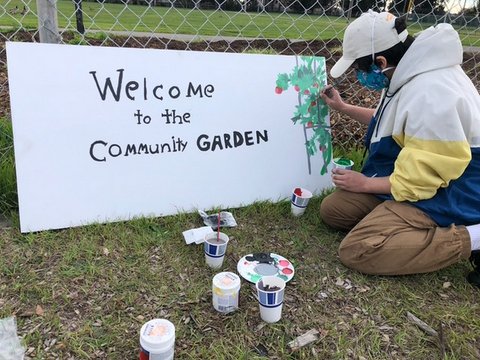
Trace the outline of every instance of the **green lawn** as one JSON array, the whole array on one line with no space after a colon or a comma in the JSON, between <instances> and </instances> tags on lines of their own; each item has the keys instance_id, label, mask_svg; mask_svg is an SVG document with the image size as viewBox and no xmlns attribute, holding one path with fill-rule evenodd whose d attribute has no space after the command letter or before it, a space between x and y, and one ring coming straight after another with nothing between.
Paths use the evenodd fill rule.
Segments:
<instances>
[{"instance_id":1,"label":"green lawn","mask_svg":"<svg viewBox=\"0 0 480 360\"><path fill-rule=\"evenodd\" d=\"M15 215L12 228L0 230L0 277L0 318L16 315L18 324L18 334L23 337L30 359L102 359L115 360L138 359L139 332L143 323L154 318L168 318L176 327L176 359L209 360L268 359L403 359L407 360L478 359L480 355L480 290L471 287L464 278L470 267L465 261L433 274L395 277L366 276L347 269L337 260L336 249L343 235L326 227L318 215L321 197L314 197L302 218L290 216L290 202L258 203L239 209L230 209L238 223L238 227L224 230L231 238L222 270L236 272L237 261L246 254L261 251L275 252L291 261L295 267L295 276L287 285L282 321L269 325L261 320L253 286L242 279L239 310L224 316L212 307L212 278L217 272L206 267L202 245L185 245L181 232L202 225L201 218L196 213L28 234L19 234ZM294 352L288 345L290 341L312 329L318 331L318 340ZM409 311L437 331L440 336L430 336L406 318ZM266 351L268 357L259 356Z\"/></svg>"},{"instance_id":2,"label":"green lawn","mask_svg":"<svg viewBox=\"0 0 480 360\"><path fill-rule=\"evenodd\" d=\"M330 359L472 360L480 358L480 290L469 285L464 277L472 268L464 261L432 274L393 277L367 276L345 268L338 260L337 247L344 234L326 227L319 216L319 207L324 194L313 197L303 217L296 218L291 215L289 201L255 203L242 208L229 209L239 226L222 230L231 237L222 270L236 272L237 263L244 255L255 252L274 252L290 260L295 265L295 276L287 285L282 320L274 325L261 321L253 285L242 279L239 310L225 316L215 311L212 304L212 278L217 273L206 266L202 245L185 245L182 231L203 226L202 220L197 213L180 213L174 216L136 219L130 221L24 234L20 234L14 174L12 130L8 119L0 119L1 178L0 187L6 198L0 198L0 211L7 219L0 219L0 319L16 316L18 332L27 351L28 359L97 359L120 360L138 359L139 333L142 324L153 318L168 318L176 327L175 359L210 360L293 359L297 360ZM288 343L310 330L318 331L317 340L298 350L292 350ZM407 313L412 313L437 331L439 336L430 336L408 320ZM348 153L358 168L361 151ZM221 209L205 209L210 215Z\"/></svg>"},{"instance_id":3,"label":"green lawn","mask_svg":"<svg viewBox=\"0 0 480 360\"><path fill-rule=\"evenodd\" d=\"M391 360L480 359L480 290L469 286L464 277L472 269L466 260L432 274L394 277L367 276L345 268L338 260L337 247L344 234L326 227L318 214L323 194L312 198L305 214L299 218L291 217L289 201L255 203L244 208L226 209L234 214L239 226L224 230L231 238L222 271L236 271L237 262L243 255L259 251L274 252L288 258L295 266L295 277L287 285L282 321L267 325L260 318L254 290L251 284L242 279L239 309L228 316L214 311L212 304L212 279L216 272L206 268L202 245L185 245L181 231L203 226L197 213L182 213L172 216L25 234L20 234L16 196L12 131L10 119L0 119L0 212L5 214L9 227L0 219L0 319L15 316L28 359L96 359L121 360L138 359L139 333L142 324L153 318L168 318L176 327L175 359L199 360L278 359L307 360L320 359ZM327 17L287 15L244 14L159 8L151 10L141 6L121 6L84 3L85 12L95 19L95 29L106 31L114 28L118 30L234 36L300 38L309 39L339 37L346 21ZM36 19L32 14L4 16L0 16L0 26L19 27L36 28ZM74 30L73 6L71 2L58 1L60 26ZM318 338L307 346L295 351L288 345L290 341L312 329L318 331ZM412 313L437 331L439 336L430 336L407 319L407 313ZM478 45L478 29L475 38L472 30L466 39ZM359 165L361 152L348 153ZM141 27L136 25L137 16L146 11ZM23 6L21 2L9 1L7 7ZM120 13L121 25L113 20ZM85 22L89 29L91 22L85 15ZM204 209L213 214L220 209Z\"/></svg>"},{"instance_id":4,"label":"green lawn","mask_svg":"<svg viewBox=\"0 0 480 360\"><path fill-rule=\"evenodd\" d=\"M102 4L95 2L83 2L85 28L88 30L137 32L215 36L226 36L275 39L280 38L304 40L342 38L344 30L348 23L345 18L299 14L259 13L251 13L227 11L201 10L160 7L148 7L139 5L107 4ZM26 3L31 11L24 14L19 13L13 14L7 13L0 17L0 26L21 27L29 29L37 29L36 2L31 1L11 0L6 7L7 11L16 7L21 10ZM58 8L58 22L60 27L72 30L76 29L76 23L73 2L62 0L57 2ZM477 28L458 28L464 45L480 46L480 33ZM421 30L431 24L413 24L409 29L412 34Z\"/></svg>"}]
</instances>

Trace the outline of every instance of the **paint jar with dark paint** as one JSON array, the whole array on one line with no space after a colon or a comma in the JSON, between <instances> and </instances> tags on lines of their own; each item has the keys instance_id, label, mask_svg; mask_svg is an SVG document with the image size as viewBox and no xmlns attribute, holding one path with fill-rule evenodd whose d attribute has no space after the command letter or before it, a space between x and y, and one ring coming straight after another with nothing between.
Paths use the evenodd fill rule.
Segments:
<instances>
[{"instance_id":1,"label":"paint jar with dark paint","mask_svg":"<svg viewBox=\"0 0 480 360\"><path fill-rule=\"evenodd\" d=\"M140 351L139 360L170 360L174 359L175 331L175 326L169 320L163 319L153 319L143 325L140 331Z\"/></svg>"}]
</instances>

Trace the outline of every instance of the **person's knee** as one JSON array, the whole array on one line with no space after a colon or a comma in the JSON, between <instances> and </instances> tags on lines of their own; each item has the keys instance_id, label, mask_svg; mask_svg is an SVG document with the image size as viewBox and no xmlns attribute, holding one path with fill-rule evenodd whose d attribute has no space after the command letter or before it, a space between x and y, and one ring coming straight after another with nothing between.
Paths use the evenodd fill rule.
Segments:
<instances>
[{"instance_id":1,"label":"person's knee","mask_svg":"<svg viewBox=\"0 0 480 360\"><path fill-rule=\"evenodd\" d=\"M408 273L402 264L401 256L398 251L387 250L378 245L382 242L378 239L374 241L369 237L358 238L349 238L348 235L341 243L338 250L339 259L344 266L364 274L373 275L398 275Z\"/></svg>"},{"instance_id":2,"label":"person's knee","mask_svg":"<svg viewBox=\"0 0 480 360\"><path fill-rule=\"evenodd\" d=\"M352 242L348 235L341 243L338 250L339 259L343 265L349 268L365 274L381 274L382 270L377 266L381 265L378 262L378 254L375 248L367 245L364 241L357 239Z\"/></svg>"},{"instance_id":3,"label":"person's knee","mask_svg":"<svg viewBox=\"0 0 480 360\"><path fill-rule=\"evenodd\" d=\"M378 275L382 274L382 271L374 266L373 263L368 260L368 257L361 257L352 253L352 252L347 250L343 251L339 250L339 258L341 263L346 267L364 274L373 275Z\"/></svg>"},{"instance_id":4,"label":"person's knee","mask_svg":"<svg viewBox=\"0 0 480 360\"><path fill-rule=\"evenodd\" d=\"M344 246L342 241L338 249L338 251L339 259L341 263L347 267L352 269L357 270L358 254L355 252L351 250L353 249Z\"/></svg>"}]
</instances>

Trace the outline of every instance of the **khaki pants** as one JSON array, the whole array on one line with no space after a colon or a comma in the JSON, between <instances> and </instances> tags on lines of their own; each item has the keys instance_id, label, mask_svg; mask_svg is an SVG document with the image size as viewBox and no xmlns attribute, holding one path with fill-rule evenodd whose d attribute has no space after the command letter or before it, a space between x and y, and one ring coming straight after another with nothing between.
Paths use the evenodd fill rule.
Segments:
<instances>
[{"instance_id":1,"label":"khaki pants","mask_svg":"<svg viewBox=\"0 0 480 360\"><path fill-rule=\"evenodd\" d=\"M471 246L469 234L465 226L457 226L453 225L443 228L438 226L430 217L420 210L407 203L392 201L383 201L370 194L352 193L338 189L323 200L320 211L322 220L333 228L349 231L341 243L339 249L340 259L345 266L367 274L390 275L410 274L431 272L446 267L463 259L468 259L471 253Z\"/></svg>"}]
</instances>

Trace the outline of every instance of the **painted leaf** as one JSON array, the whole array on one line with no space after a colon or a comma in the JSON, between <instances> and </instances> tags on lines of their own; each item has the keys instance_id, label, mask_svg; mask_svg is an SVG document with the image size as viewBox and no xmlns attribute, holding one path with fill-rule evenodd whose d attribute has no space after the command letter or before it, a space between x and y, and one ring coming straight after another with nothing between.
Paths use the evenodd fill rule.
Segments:
<instances>
[{"instance_id":1,"label":"painted leaf","mask_svg":"<svg viewBox=\"0 0 480 360\"><path fill-rule=\"evenodd\" d=\"M289 78L288 74L282 73L284 74L278 74L277 78L276 85L284 90L287 90L289 87Z\"/></svg>"}]
</instances>

